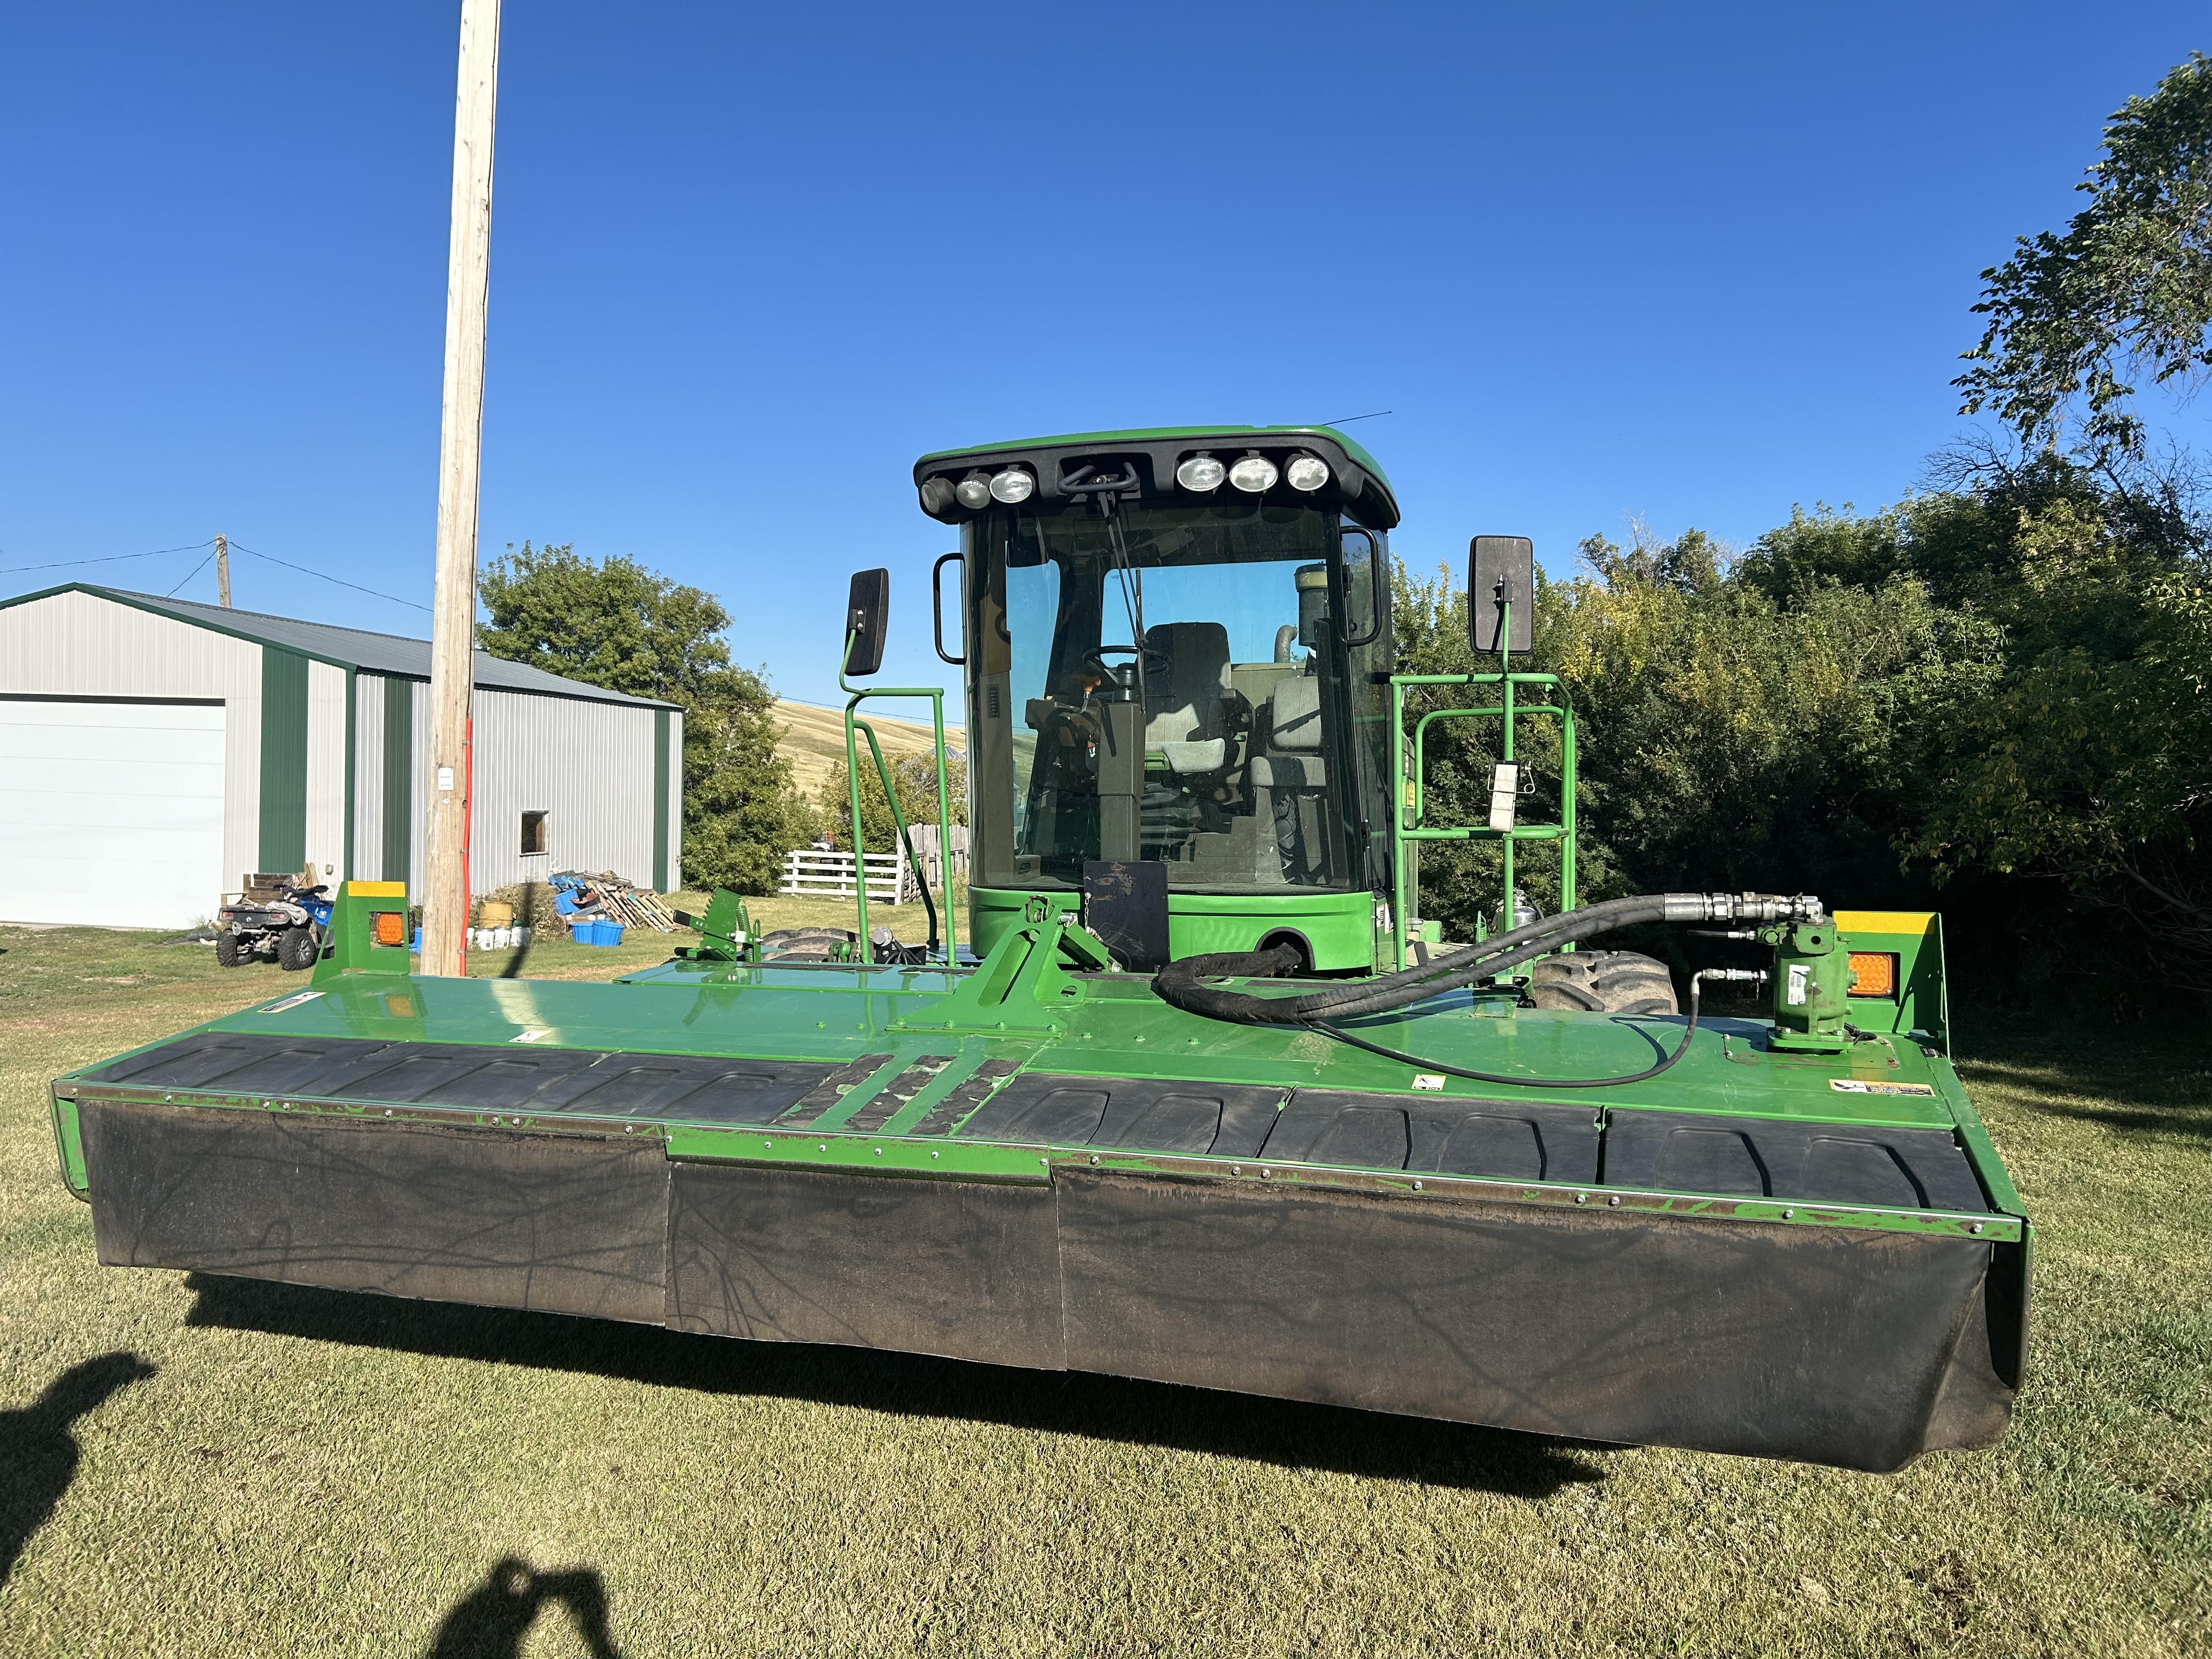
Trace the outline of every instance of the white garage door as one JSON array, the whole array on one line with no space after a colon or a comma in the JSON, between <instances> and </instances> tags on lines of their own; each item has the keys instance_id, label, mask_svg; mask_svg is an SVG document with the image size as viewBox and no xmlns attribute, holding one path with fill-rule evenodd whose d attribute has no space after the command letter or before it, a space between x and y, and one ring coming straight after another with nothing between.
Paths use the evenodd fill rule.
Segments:
<instances>
[{"instance_id":1,"label":"white garage door","mask_svg":"<svg viewBox=\"0 0 2212 1659\"><path fill-rule=\"evenodd\" d=\"M221 705L0 698L0 920L122 927L184 927L215 912L222 888L225 710Z\"/></svg>"}]
</instances>

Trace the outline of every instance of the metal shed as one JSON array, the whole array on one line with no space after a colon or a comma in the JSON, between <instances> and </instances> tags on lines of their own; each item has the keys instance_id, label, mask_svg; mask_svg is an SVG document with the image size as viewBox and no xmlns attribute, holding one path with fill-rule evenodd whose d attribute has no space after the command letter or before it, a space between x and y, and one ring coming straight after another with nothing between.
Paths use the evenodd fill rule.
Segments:
<instances>
[{"instance_id":1,"label":"metal shed","mask_svg":"<svg viewBox=\"0 0 2212 1659\"><path fill-rule=\"evenodd\" d=\"M75 583L0 602L0 920L178 927L210 915L246 872L314 869L322 878L416 879L423 866L423 801L428 790L429 642ZM681 854L682 712L678 706L609 691L480 653L476 653L471 881L477 892L567 868L611 870L665 891L676 878Z\"/></svg>"}]
</instances>

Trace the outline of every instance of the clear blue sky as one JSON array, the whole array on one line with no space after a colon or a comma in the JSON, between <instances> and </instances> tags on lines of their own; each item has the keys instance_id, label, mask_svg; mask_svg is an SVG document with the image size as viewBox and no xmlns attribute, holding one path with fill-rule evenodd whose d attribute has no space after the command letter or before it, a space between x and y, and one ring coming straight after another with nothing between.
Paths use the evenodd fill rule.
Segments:
<instances>
[{"instance_id":1,"label":"clear blue sky","mask_svg":"<svg viewBox=\"0 0 2212 1659\"><path fill-rule=\"evenodd\" d=\"M1807 503L1893 501L1963 427L1948 381L1976 333L1977 274L2022 233L2063 224L2107 113L2212 36L2202 4L1674 6L616 7L507 0L503 39L484 461L483 556L528 538L630 556L724 597L738 654L791 696L829 699L846 573L879 562L894 570L893 673L935 680L922 576L951 534L918 514L908 469L923 451L1033 434L1158 423L1304 422L1393 410L1353 428L1392 473L1407 518L1394 546L1416 567L1462 556L1472 532L1530 533L1555 571L1589 532L1698 526L1741 543ZM424 604L430 587L457 5L17 5L0 50L0 568L170 548L212 536ZM240 556L237 603L305 617L419 633L426 615ZM0 576L0 593L81 578L164 592L190 572L195 554Z\"/></svg>"}]
</instances>

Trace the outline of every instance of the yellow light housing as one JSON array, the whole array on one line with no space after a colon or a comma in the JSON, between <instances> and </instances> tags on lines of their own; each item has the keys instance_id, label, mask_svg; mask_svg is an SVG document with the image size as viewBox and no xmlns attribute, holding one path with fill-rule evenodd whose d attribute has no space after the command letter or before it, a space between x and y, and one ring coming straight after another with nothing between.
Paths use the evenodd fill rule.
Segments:
<instances>
[{"instance_id":1,"label":"yellow light housing","mask_svg":"<svg viewBox=\"0 0 2212 1659\"><path fill-rule=\"evenodd\" d=\"M1895 998L1900 957L1894 952L1853 951L1849 954L1849 965L1854 977L1850 992L1850 996L1866 998Z\"/></svg>"}]
</instances>

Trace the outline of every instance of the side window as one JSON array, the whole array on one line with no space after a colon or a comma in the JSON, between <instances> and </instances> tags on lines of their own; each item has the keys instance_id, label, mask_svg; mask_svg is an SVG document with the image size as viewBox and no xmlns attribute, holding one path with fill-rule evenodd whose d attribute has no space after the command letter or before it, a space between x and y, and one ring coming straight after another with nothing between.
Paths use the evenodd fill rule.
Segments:
<instances>
[{"instance_id":1,"label":"side window","mask_svg":"<svg viewBox=\"0 0 2212 1659\"><path fill-rule=\"evenodd\" d=\"M544 854L547 850L546 823L548 814L545 811L524 811L520 819L520 852L524 855Z\"/></svg>"}]
</instances>

